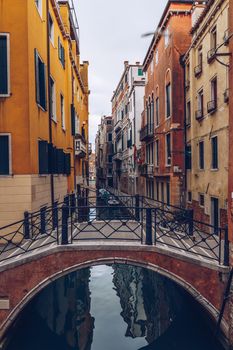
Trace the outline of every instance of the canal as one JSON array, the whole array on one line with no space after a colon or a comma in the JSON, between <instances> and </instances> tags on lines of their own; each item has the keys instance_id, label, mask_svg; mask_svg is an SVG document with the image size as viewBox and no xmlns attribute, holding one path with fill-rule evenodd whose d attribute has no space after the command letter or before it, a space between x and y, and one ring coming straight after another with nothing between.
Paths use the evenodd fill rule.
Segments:
<instances>
[{"instance_id":1,"label":"canal","mask_svg":"<svg viewBox=\"0 0 233 350\"><path fill-rule=\"evenodd\" d=\"M62 277L50 284L37 295L25 308L7 335L7 350L120 350L219 350L223 349L214 338L205 314L186 292L170 280L152 271L135 266L115 264L110 266L97 266L76 271Z\"/></svg>"}]
</instances>

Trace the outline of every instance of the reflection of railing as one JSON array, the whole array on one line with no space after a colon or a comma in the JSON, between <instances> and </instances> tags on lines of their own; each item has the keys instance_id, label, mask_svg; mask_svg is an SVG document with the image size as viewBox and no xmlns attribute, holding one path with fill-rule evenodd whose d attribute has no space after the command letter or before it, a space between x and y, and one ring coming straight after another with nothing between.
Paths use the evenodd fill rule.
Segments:
<instances>
[{"instance_id":1,"label":"reflection of railing","mask_svg":"<svg viewBox=\"0 0 233 350\"><path fill-rule=\"evenodd\" d=\"M161 248L165 247L190 257L215 261L222 265L229 266L229 251L228 230L210 225L193 219L193 211L168 205L157 201L150 200L142 196L113 196L105 190L101 190L102 195L97 193L92 197L82 196L81 190L78 197L74 194L65 197L64 202L49 208L44 208L33 214L25 213L25 217L22 221L0 228L0 262L37 250L44 248L54 247L54 243L58 245L77 244L81 241L92 241L101 240L134 241L144 245L156 245Z\"/></svg>"}]
</instances>

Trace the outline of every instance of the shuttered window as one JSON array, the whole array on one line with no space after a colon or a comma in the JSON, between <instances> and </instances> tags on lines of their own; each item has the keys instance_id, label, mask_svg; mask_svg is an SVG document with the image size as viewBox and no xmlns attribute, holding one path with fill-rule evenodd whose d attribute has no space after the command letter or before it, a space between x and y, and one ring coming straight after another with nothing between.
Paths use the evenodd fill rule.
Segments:
<instances>
[{"instance_id":1,"label":"shuttered window","mask_svg":"<svg viewBox=\"0 0 233 350\"><path fill-rule=\"evenodd\" d=\"M0 135L0 175L9 175L10 173L10 154L9 135Z\"/></svg>"},{"instance_id":2,"label":"shuttered window","mask_svg":"<svg viewBox=\"0 0 233 350\"><path fill-rule=\"evenodd\" d=\"M75 136L75 109L73 104L71 104L71 132L72 136Z\"/></svg>"},{"instance_id":3,"label":"shuttered window","mask_svg":"<svg viewBox=\"0 0 233 350\"><path fill-rule=\"evenodd\" d=\"M8 79L9 73L9 69L8 64L9 58L8 60L9 44L9 35L7 34L0 34L0 95L9 95L9 77Z\"/></svg>"},{"instance_id":4,"label":"shuttered window","mask_svg":"<svg viewBox=\"0 0 233 350\"><path fill-rule=\"evenodd\" d=\"M45 65L39 56L37 51L35 48L35 71L36 91L36 100L37 104L43 108L45 111L47 107L46 94L46 70Z\"/></svg>"},{"instance_id":5,"label":"shuttered window","mask_svg":"<svg viewBox=\"0 0 233 350\"><path fill-rule=\"evenodd\" d=\"M61 43L59 36L58 38L58 56L61 63L64 69L65 69L65 50Z\"/></svg>"},{"instance_id":6,"label":"shuttered window","mask_svg":"<svg viewBox=\"0 0 233 350\"><path fill-rule=\"evenodd\" d=\"M211 139L212 153L212 169L218 169L218 140L217 136L216 136Z\"/></svg>"},{"instance_id":7,"label":"shuttered window","mask_svg":"<svg viewBox=\"0 0 233 350\"><path fill-rule=\"evenodd\" d=\"M70 175L71 173L71 155L69 154L65 154L65 167L64 172L66 175Z\"/></svg>"},{"instance_id":8,"label":"shuttered window","mask_svg":"<svg viewBox=\"0 0 233 350\"><path fill-rule=\"evenodd\" d=\"M187 170L191 170L192 168L192 152L191 145L187 145L186 147L185 158L186 168Z\"/></svg>"},{"instance_id":9,"label":"shuttered window","mask_svg":"<svg viewBox=\"0 0 233 350\"><path fill-rule=\"evenodd\" d=\"M38 145L39 155L39 174L48 174L49 172L49 160L48 147L48 143L49 142L40 140Z\"/></svg>"},{"instance_id":10,"label":"shuttered window","mask_svg":"<svg viewBox=\"0 0 233 350\"><path fill-rule=\"evenodd\" d=\"M64 153L62 149L57 149L57 173L60 174L64 174L64 168L65 160Z\"/></svg>"}]
</instances>

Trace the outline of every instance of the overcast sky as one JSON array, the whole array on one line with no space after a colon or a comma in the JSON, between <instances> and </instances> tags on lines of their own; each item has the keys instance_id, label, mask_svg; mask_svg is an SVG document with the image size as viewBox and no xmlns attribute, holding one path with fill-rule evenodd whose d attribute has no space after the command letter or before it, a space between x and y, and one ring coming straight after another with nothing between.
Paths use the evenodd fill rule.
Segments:
<instances>
[{"instance_id":1,"label":"overcast sky","mask_svg":"<svg viewBox=\"0 0 233 350\"><path fill-rule=\"evenodd\" d=\"M91 92L90 99L90 114L89 118L90 132L90 142L94 143L97 127L100 121L101 116L111 114L111 99L113 91L118 83L124 68L123 62L127 60L131 63L138 61L142 62L144 58L152 38L141 38L141 34L155 30L168 0L74 0L80 27L80 38L81 60L89 60L89 83Z\"/></svg>"}]
</instances>

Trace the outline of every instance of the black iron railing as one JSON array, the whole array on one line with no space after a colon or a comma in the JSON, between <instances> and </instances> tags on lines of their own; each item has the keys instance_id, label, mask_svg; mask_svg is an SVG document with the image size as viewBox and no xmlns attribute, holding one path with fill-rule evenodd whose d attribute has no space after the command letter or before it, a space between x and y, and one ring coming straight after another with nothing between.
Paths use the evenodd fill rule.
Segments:
<instances>
[{"instance_id":1,"label":"black iron railing","mask_svg":"<svg viewBox=\"0 0 233 350\"><path fill-rule=\"evenodd\" d=\"M178 251L182 254L191 256L199 259L203 258L227 266L229 265L229 244L227 228L221 228L212 226L194 219L192 210L173 206L141 196L111 196L95 192L90 196L84 196L85 191L80 191L79 197L74 194L66 196L63 203L55 203L51 208L42 208L34 214L26 213L24 219L13 224L0 228L0 262L15 258L26 253L30 254L35 250L50 249L58 245L77 244L82 241L112 240L116 241L134 241L144 245L152 245Z\"/></svg>"}]
</instances>

